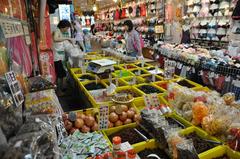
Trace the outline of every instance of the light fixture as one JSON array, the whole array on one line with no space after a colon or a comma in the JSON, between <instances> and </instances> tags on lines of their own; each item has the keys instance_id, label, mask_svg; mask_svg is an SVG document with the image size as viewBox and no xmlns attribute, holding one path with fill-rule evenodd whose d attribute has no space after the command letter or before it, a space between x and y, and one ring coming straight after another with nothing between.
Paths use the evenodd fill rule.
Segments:
<instances>
[{"instance_id":1,"label":"light fixture","mask_svg":"<svg viewBox=\"0 0 240 159\"><path fill-rule=\"evenodd\" d=\"M118 0L112 0L116 3Z\"/></svg>"},{"instance_id":2,"label":"light fixture","mask_svg":"<svg viewBox=\"0 0 240 159\"><path fill-rule=\"evenodd\" d=\"M97 11L97 7L95 3L93 6L93 11Z\"/></svg>"}]
</instances>

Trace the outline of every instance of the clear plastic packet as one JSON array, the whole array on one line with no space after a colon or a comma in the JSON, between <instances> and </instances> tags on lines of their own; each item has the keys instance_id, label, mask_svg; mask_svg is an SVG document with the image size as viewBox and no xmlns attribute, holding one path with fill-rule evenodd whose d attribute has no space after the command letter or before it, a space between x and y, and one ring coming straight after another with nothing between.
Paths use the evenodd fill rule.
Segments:
<instances>
[{"instance_id":1,"label":"clear plastic packet","mask_svg":"<svg viewBox=\"0 0 240 159\"><path fill-rule=\"evenodd\" d=\"M178 158L177 145L178 144L182 143L184 139L185 138L180 137L178 134L178 129L170 129L172 130L168 130L167 139L167 141L170 153L171 154L173 159L177 159Z\"/></svg>"},{"instance_id":2,"label":"clear plastic packet","mask_svg":"<svg viewBox=\"0 0 240 159\"><path fill-rule=\"evenodd\" d=\"M50 89L54 89L56 86L52 83L44 78L40 76L36 76L36 77L29 78L28 81L28 85L30 92L34 92L44 90Z\"/></svg>"},{"instance_id":3,"label":"clear plastic packet","mask_svg":"<svg viewBox=\"0 0 240 159\"><path fill-rule=\"evenodd\" d=\"M209 114L209 110L207 106L202 102L195 102L192 106L192 118L193 116L192 123L195 125L200 125L202 122L203 118Z\"/></svg>"},{"instance_id":4,"label":"clear plastic packet","mask_svg":"<svg viewBox=\"0 0 240 159\"><path fill-rule=\"evenodd\" d=\"M180 142L181 143L176 144L177 154L177 159L199 159L198 155L194 147L193 142L193 141L189 139L185 139Z\"/></svg>"}]
</instances>

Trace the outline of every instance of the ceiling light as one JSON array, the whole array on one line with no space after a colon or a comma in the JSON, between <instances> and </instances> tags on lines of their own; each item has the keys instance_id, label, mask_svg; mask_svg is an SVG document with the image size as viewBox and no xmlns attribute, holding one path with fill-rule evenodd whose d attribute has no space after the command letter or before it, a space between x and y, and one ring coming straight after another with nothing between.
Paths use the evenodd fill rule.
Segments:
<instances>
[{"instance_id":1,"label":"ceiling light","mask_svg":"<svg viewBox=\"0 0 240 159\"><path fill-rule=\"evenodd\" d=\"M116 3L118 0L112 0Z\"/></svg>"},{"instance_id":2,"label":"ceiling light","mask_svg":"<svg viewBox=\"0 0 240 159\"><path fill-rule=\"evenodd\" d=\"M93 6L93 11L97 11L97 7L95 3Z\"/></svg>"}]
</instances>

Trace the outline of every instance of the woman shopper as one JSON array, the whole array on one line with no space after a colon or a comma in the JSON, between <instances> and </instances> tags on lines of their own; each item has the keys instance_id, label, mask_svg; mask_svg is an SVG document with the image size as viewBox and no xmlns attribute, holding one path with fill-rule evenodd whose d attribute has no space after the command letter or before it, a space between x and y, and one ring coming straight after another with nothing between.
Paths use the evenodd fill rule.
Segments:
<instances>
[{"instance_id":1,"label":"woman shopper","mask_svg":"<svg viewBox=\"0 0 240 159\"><path fill-rule=\"evenodd\" d=\"M125 36L126 40L126 46L127 52L129 56L135 57L139 59L143 59L142 51L143 43L142 45L142 40L138 32L134 29L133 24L131 20L126 20L124 23L124 27L126 32Z\"/></svg>"},{"instance_id":2,"label":"woman shopper","mask_svg":"<svg viewBox=\"0 0 240 159\"><path fill-rule=\"evenodd\" d=\"M68 40L69 41L72 43L73 39L67 37L70 26L71 28L71 23L67 20L61 20L57 26L57 28L55 32L53 33L54 49L54 60L55 70L57 78L57 95L61 96L65 94L63 92L64 90L63 85L63 81L66 76L65 63L65 58L64 45L64 41Z\"/></svg>"},{"instance_id":3,"label":"woman shopper","mask_svg":"<svg viewBox=\"0 0 240 159\"><path fill-rule=\"evenodd\" d=\"M76 42L82 50L83 52L87 52L86 51L84 43L84 36L81 25L80 24L78 21L74 21L75 37Z\"/></svg>"}]
</instances>

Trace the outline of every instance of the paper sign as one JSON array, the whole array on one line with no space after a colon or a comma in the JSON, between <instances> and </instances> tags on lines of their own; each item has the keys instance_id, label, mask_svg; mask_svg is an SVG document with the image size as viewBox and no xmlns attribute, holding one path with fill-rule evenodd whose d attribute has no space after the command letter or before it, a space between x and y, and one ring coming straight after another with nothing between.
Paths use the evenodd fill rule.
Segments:
<instances>
[{"instance_id":1,"label":"paper sign","mask_svg":"<svg viewBox=\"0 0 240 159\"><path fill-rule=\"evenodd\" d=\"M156 25L155 28L155 33L160 34L160 33L164 33L164 30L163 25Z\"/></svg>"},{"instance_id":2,"label":"paper sign","mask_svg":"<svg viewBox=\"0 0 240 159\"><path fill-rule=\"evenodd\" d=\"M109 110L108 106L100 106L99 119L99 128L100 130L105 129L109 128L108 127L108 120Z\"/></svg>"},{"instance_id":3,"label":"paper sign","mask_svg":"<svg viewBox=\"0 0 240 159\"><path fill-rule=\"evenodd\" d=\"M17 107L21 105L24 101L24 97L22 91L21 92L19 84L16 79L15 73L11 71L12 72L7 72L5 75L6 79L12 95L14 102L16 106Z\"/></svg>"},{"instance_id":4,"label":"paper sign","mask_svg":"<svg viewBox=\"0 0 240 159\"><path fill-rule=\"evenodd\" d=\"M156 93L152 93L154 94L149 94L144 96L144 100L146 107L156 107L160 105L160 100L159 102L158 97Z\"/></svg>"}]
</instances>

